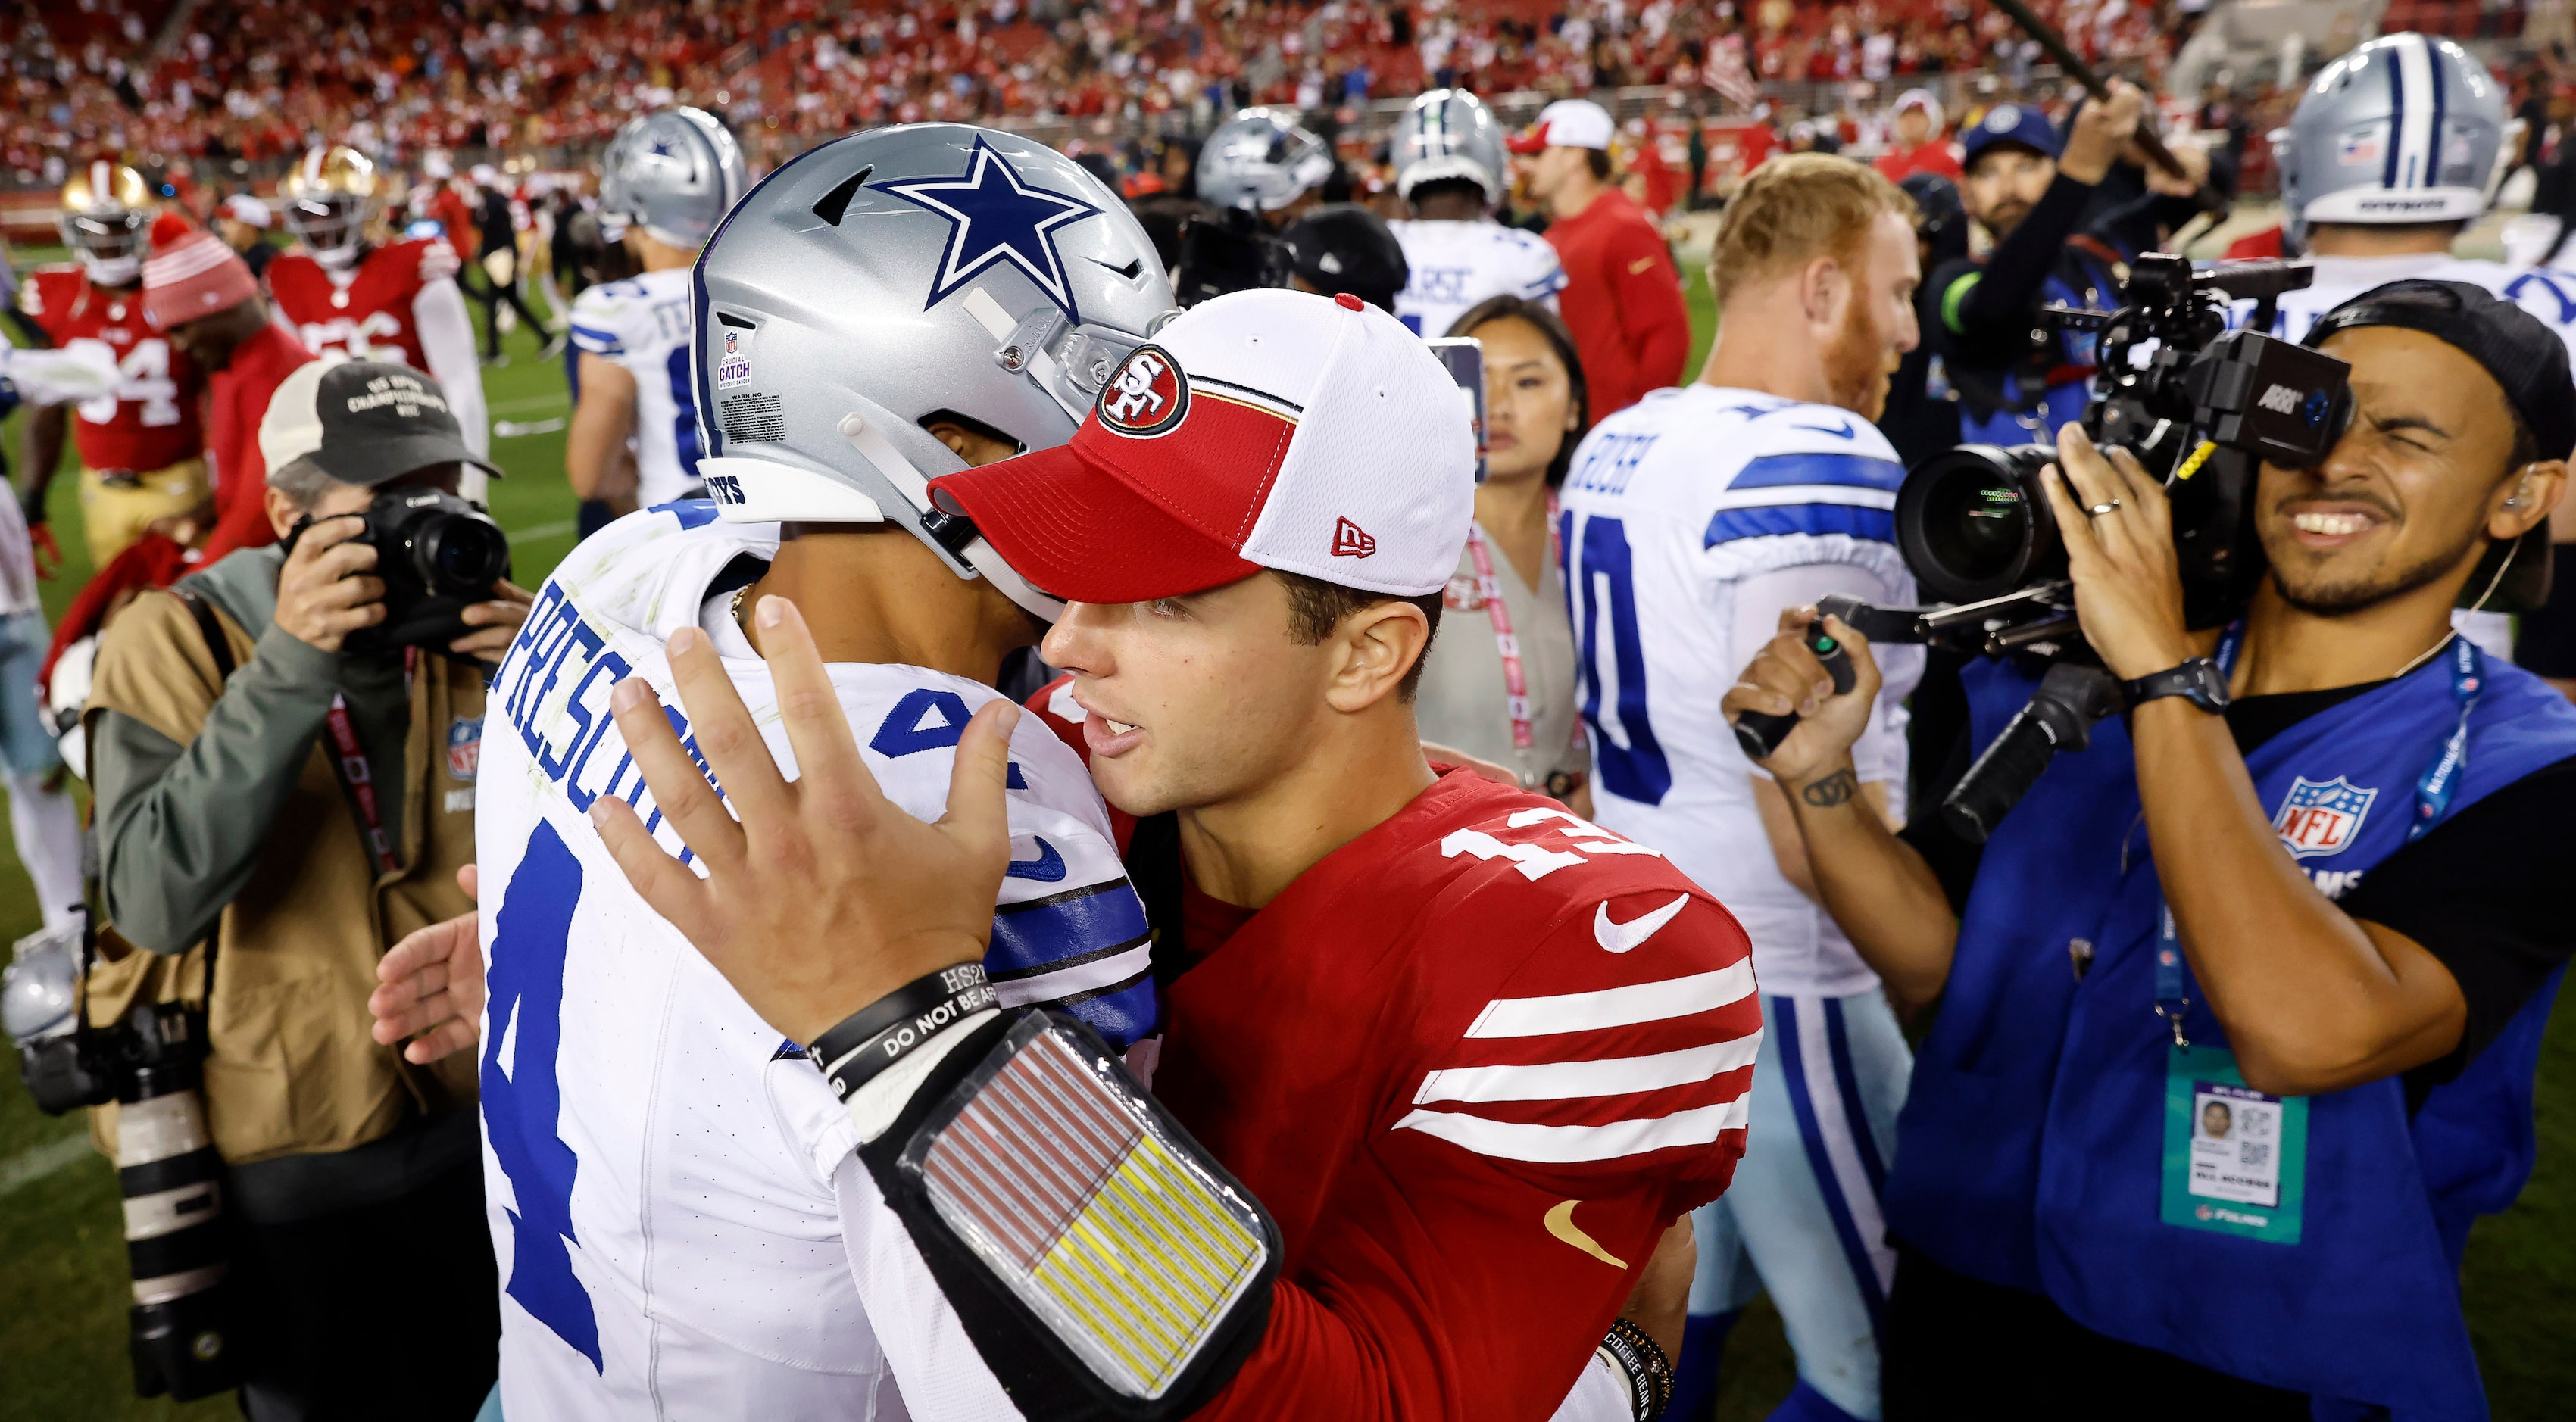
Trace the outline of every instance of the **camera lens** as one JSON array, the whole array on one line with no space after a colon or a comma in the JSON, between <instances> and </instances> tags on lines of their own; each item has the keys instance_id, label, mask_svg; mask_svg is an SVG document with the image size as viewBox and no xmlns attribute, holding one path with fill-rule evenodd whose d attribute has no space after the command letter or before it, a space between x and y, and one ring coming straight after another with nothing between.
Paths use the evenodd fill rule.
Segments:
<instances>
[{"instance_id":1,"label":"camera lens","mask_svg":"<svg viewBox=\"0 0 2576 1422\"><path fill-rule=\"evenodd\" d=\"M1895 518L1899 547L1926 592L1943 601L1974 601L1996 596L2061 572L2064 552L2037 478L2054 454L2046 446L1999 447L1969 444L1935 455L1910 472L1898 495Z\"/></svg>"},{"instance_id":2,"label":"camera lens","mask_svg":"<svg viewBox=\"0 0 2576 1422\"><path fill-rule=\"evenodd\" d=\"M478 513L448 513L420 533L416 554L425 585L436 595L454 598L479 597L509 569L509 552L506 537L496 525Z\"/></svg>"}]
</instances>

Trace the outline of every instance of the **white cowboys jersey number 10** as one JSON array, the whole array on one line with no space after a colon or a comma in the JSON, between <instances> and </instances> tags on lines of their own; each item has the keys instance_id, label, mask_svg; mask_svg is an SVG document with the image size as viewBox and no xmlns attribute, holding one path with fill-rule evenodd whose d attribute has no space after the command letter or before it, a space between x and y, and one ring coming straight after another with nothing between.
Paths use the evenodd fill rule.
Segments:
<instances>
[{"instance_id":1,"label":"white cowboys jersey number 10","mask_svg":"<svg viewBox=\"0 0 2576 1422\"><path fill-rule=\"evenodd\" d=\"M1579 705L1594 752L1596 821L1663 854L1736 913L1750 938L1764 992L1837 996L1873 990L1877 981L1830 919L1780 874L1751 795L1755 770L1714 708L1776 628L1781 609L1842 591L1878 604L1914 602L1915 587L1892 541L1892 506L1904 470L1879 430L1849 411L1747 391L1697 385L1659 391L1602 421L1581 444L1562 492L1562 542L1577 643ZM1862 779L1901 788L1906 780L1903 700L1921 674L1921 648L1878 648L1886 684L1856 755Z\"/></svg>"}]
</instances>

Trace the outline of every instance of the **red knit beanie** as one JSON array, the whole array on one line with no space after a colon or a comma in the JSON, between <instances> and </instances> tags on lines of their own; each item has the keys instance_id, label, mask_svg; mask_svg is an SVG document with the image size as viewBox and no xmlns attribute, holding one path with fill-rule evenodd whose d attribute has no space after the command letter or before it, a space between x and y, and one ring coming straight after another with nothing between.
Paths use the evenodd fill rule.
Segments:
<instances>
[{"instance_id":1,"label":"red knit beanie","mask_svg":"<svg viewBox=\"0 0 2576 1422\"><path fill-rule=\"evenodd\" d=\"M222 241L175 212L163 212L151 229L151 248L142 271L143 299L146 317L154 327L164 329L234 306L256 295L257 284L247 265Z\"/></svg>"}]
</instances>

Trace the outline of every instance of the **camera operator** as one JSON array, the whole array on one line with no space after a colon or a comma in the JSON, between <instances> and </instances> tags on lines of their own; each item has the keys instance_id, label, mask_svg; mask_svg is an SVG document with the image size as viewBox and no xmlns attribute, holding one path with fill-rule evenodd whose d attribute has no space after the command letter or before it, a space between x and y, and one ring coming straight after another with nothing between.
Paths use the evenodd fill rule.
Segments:
<instances>
[{"instance_id":1,"label":"camera operator","mask_svg":"<svg viewBox=\"0 0 2576 1422\"><path fill-rule=\"evenodd\" d=\"M2036 315L2048 303L2108 310L2117 283L2115 268L2136 253L2084 219L2137 129L2146 98L2126 81L2112 81L2110 102L2083 104L2063 139L2038 107L2020 104L1999 104L1963 137L1965 175L1959 187L1967 211L1995 240L1984 259L1958 259L1932 272L1923 289L1921 316L1961 397L1961 440L2008 445L2025 443L2080 415L2089 398L2093 359L2090 335L2044 329ZM2172 182L2156 173L2149 186Z\"/></svg>"},{"instance_id":2,"label":"camera operator","mask_svg":"<svg viewBox=\"0 0 2576 1422\"><path fill-rule=\"evenodd\" d=\"M2106 457L2070 424L2046 483L2085 637L2127 691L2128 717L2095 727L2089 751L2058 757L1982 849L1931 844L1929 814L1895 837L1864 805L1848 748L1866 725L1880 676L1857 639L1853 691L1837 697L1796 634L1776 637L1723 702L1728 712L1807 713L1767 766L1787 788L1824 903L1903 1004L1943 1003L1919 1056L1885 1196L1900 1262L1888 1315L1887 1417L1926 1417L1969 1395L1994 1416L2126 1414L2134 1399L2184 1397L2212 1416L2484 1415L2457 1270L2471 1219L2509 1204L2532 1163L2535 1054L2573 935L2552 886L2576 846L2576 713L2538 681L2453 635L2448 615L2536 555L2576 442L2576 394L2563 344L2538 319L2468 283L2406 281L2366 292L2324 318L2311 342L2351 365L2351 425L2315 468L2261 467L2253 516L2271 571L2231 627L2187 631L2166 493L2123 450ZM1964 673L1975 742L1986 743L2033 685L2026 669L1982 659ZM1999 1329L2016 1338L2019 1368L1990 1365Z\"/></svg>"},{"instance_id":3,"label":"camera operator","mask_svg":"<svg viewBox=\"0 0 2576 1422\"><path fill-rule=\"evenodd\" d=\"M470 454L435 382L402 366L350 362L304 365L281 384L261 427L268 516L284 543L241 551L130 606L104 633L88 710L106 913L132 951L93 974L90 1015L103 1023L176 982L177 957L201 943L209 989L204 1101L234 1235L226 1289L252 1417L467 1417L492 1382L498 1327L493 1267L483 1210L473 1063L417 1068L371 1039L367 1000L379 955L406 932L471 909L454 876L474 856L474 788L484 704L483 663L496 662L526 615L526 595L504 581L439 625L403 577L404 534L440 561L504 546L488 521L452 496ZM383 1363L386 1339L438 1364L389 1387ZM405 646L432 624L450 635ZM423 505L452 521L425 529Z\"/></svg>"}]
</instances>

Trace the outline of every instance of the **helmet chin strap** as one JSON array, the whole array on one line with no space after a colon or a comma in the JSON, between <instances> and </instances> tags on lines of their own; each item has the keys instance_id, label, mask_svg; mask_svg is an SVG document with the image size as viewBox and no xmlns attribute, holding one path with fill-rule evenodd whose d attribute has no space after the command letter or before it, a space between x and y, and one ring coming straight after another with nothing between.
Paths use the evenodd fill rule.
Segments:
<instances>
[{"instance_id":1,"label":"helmet chin strap","mask_svg":"<svg viewBox=\"0 0 2576 1422\"><path fill-rule=\"evenodd\" d=\"M889 440L858 413L846 414L836 428L862 456L868 459L921 516L936 512L928 487L928 478ZM1023 610L1051 624L1062 617L1066 604L1032 588L980 535L953 552Z\"/></svg>"}]
</instances>

